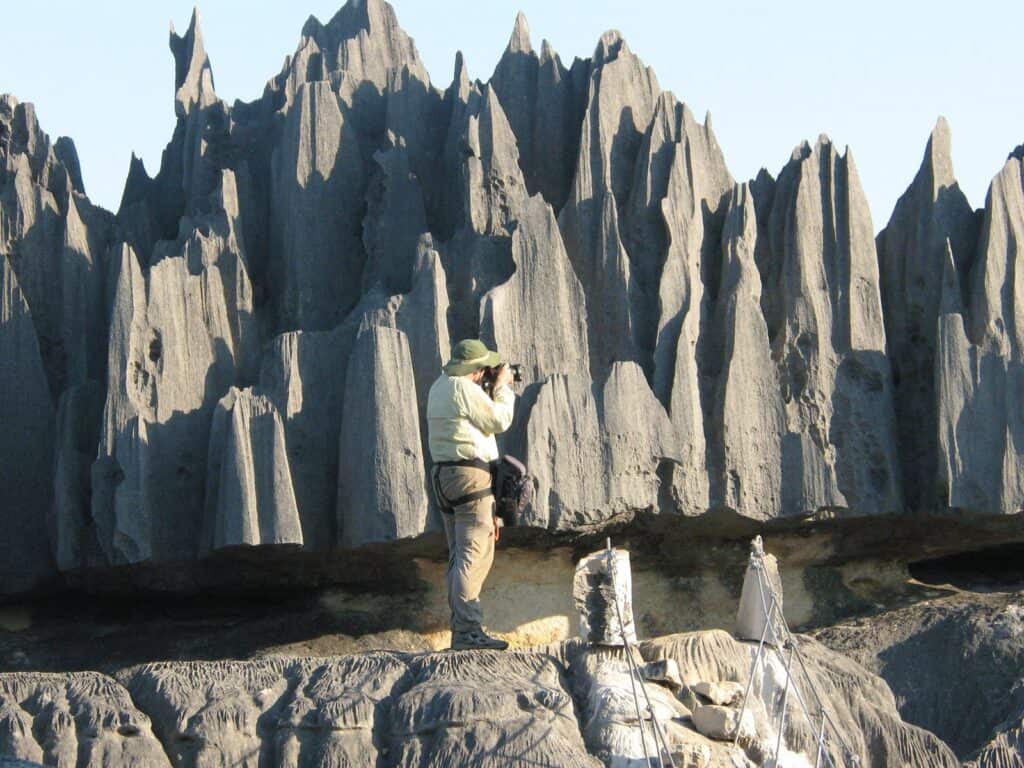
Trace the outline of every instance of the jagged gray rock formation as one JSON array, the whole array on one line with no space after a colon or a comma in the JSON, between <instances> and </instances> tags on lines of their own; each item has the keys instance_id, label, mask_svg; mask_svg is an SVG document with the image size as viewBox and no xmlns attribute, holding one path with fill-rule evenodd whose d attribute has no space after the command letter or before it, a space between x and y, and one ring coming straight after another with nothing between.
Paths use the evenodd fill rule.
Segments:
<instances>
[{"instance_id":1,"label":"jagged gray rock formation","mask_svg":"<svg viewBox=\"0 0 1024 768\"><path fill-rule=\"evenodd\" d=\"M61 547L62 527L53 510L54 498L62 495L64 472L76 474L60 452L55 473L55 444L59 442L55 418L62 392L103 379L106 368L104 345L108 313L108 254L114 221L110 214L92 206L84 194L74 143L64 138L53 144L40 127L33 107L7 95L0 97L0 279L3 294L0 306L0 350L5 361L0 396L4 437L0 444L0 485L3 489L5 535L0 546L0 558L4 562L1 592L25 591L53 575L55 559L65 565L67 552Z\"/></svg>"},{"instance_id":2,"label":"jagged gray rock formation","mask_svg":"<svg viewBox=\"0 0 1024 768\"><path fill-rule=\"evenodd\" d=\"M507 359L517 361L524 366L524 381L530 384L542 382L554 373L588 378L589 355L587 325L582 288L568 261L552 210L538 195L527 201L512 238L512 250L515 272L507 281L489 291L482 299L480 337L500 350Z\"/></svg>"},{"instance_id":3,"label":"jagged gray rock formation","mask_svg":"<svg viewBox=\"0 0 1024 768\"><path fill-rule=\"evenodd\" d=\"M159 767L172 765L153 733L149 717L137 708L128 691L114 680L98 673L83 672L66 674L22 673L0 675L0 752L6 757L62 766L119 766L142 765Z\"/></svg>"},{"instance_id":4,"label":"jagged gray rock formation","mask_svg":"<svg viewBox=\"0 0 1024 768\"><path fill-rule=\"evenodd\" d=\"M868 516L961 509L981 519L1018 512L1024 499L1014 388L1019 347L1012 277L1024 220L1019 151L995 180L981 227L955 186L944 121L934 131L921 169L877 243L851 154L841 155L827 138L799 146L781 172L736 185L708 118L701 124L614 31L602 36L592 56L565 66L546 41L536 53L525 17L517 17L507 49L489 82L473 81L460 54L447 89L434 88L413 44L384 0L351 0L329 22L307 21L294 53L255 101L227 104L218 97L197 13L182 36L172 30L176 126L154 177L133 158L117 217L89 204L72 142L46 138L29 104L0 100L0 235L7 300L0 330L18 367L6 377L8 422L38 438L6 441L0 487L18 531L5 542L0 591L18 593L59 574L97 574L120 564L187 571L216 549L269 546L322 554L434 531L426 483L424 396L456 339L477 334L527 369L516 420L502 447L526 457L539 487L525 522L560 533L585 533L642 516L701 518L726 511L760 523L804 516Z\"/></svg>"},{"instance_id":5,"label":"jagged gray rock formation","mask_svg":"<svg viewBox=\"0 0 1024 768\"><path fill-rule=\"evenodd\" d=\"M361 657L216 663L152 664L126 670L118 676L133 698L152 714L154 729L175 766L271 764L315 765L320 764L377 765L377 739L374 735L376 711L405 675L406 665L400 657L385 653Z\"/></svg>"},{"instance_id":6,"label":"jagged gray rock formation","mask_svg":"<svg viewBox=\"0 0 1024 768\"><path fill-rule=\"evenodd\" d=\"M1018 768L1022 763L1024 752L1024 718L1018 717L1009 719L1003 728L983 747L974 755L973 759L966 763L967 768Z\"/></svg>"},{"instance_id":7,"label":"jagged gray rock formation","mask_svg":"<svg viewBox=\"0 0 1024 768\"><path fill-rule=\"evenodd\" d=\"M565 530L586 530L658 504L659 476L668 467L668 481L672 483L672 467L680 463L675 430L666 413L646 385L641 369L634 363L616 363L603 387L576 376L552 375L540 389L526 429L525 453L527 464L535 469L537 484L536 496L526 524ZM600 478L588 477L584 468L596 464L605 468ZM558 440L567 428L574 438L571 442ZM558 450L551 451L552 444L559 445Z\"/></svg>"},{"instance_id":8,"label":"jagged gray rock formation","mask_svg":"<svg viewBox=\"0 0 1024 768\"><path fill-rule=\"evenodd\" d=\"M409 664L409 679L403 692L394 703L392 719L387 731L396 764L421 766L457 764L500 767L512 764L551 766L567 765L596 766L600 764L588 754L579 733L572 697L566 687L563 668L551 657L543 654L482 652L470 654L445 653L412 658ZM533 735L540 729L543 739Z\"/></svg>"},{"instance_id":9,"label":"jagged gray rock formation","mask_svg":"<svg viewBox=\"0 0 1024 768\"><path fill-rule=\"evenodd\" d=\"M0 417L5 427L3 440L0 444L0 479L6 488L4 522L8 529L0 549L0 556L13 583L7 591L25 589L52 572L53 562L48 543L47 519L48 505L53 496L53 485L48 475L53 456L53 411L47 390L46 379L30 310L8 259L3 256L0 273L0 353L4 362L4 372L0 382Z\"/></svg>"},{"instance_id":10,"label":"jagged gray rock formation","mask_svg":"<svg viewBox=\"0 0 1024 768\"><path fill-rule=\"evenodd\" d=\"M557 212L565 204L574 173L586 92L585 80L587 64L577 59L568 71L549 42L544 40L539 56L532 47L529 25L524 14L519 13L507 47L493 74L491 82L509 117L510 126L516 137L521 165L529 192L533 194L540 193Z\"/></svg>"},{"instance_id":11,"label":"jagged gray rock formation","mask_svg":"<svg viewBox=\"0 0 1024 768\"><path fill-rule=\"evenodd\" d=\"M850 657L887 681L896 696L903 719L928 729L947 742L962 760L977 759L979 766L1015 765L1023 755L1011 749L1024 700L1024 605L1021 592L983 594L965 592L841 624L816 632L816 638L832 649ZM919 662L929 659L927 668Z\"/></svg>"},{"instance_id":12,"label":"jagged gray rock formation","mask_svg":"<svg viewBox=\"0 0 1024 768\"><path fill-rule=\"evenodd\" d=\"M902 722L892 693L884 682L845 657L834 653L809 638L800 638L802 652L807 661L807 672L829 713L838 732L853 754L847 754L832 735L826 745L836 765L851 765L855 757L864 765L958 766L959 762L949 748L930 732ZM722 630L669 636L641 643L640 650L645 659L674 659L683 675L683 683L688 688L704 681L732 681L746 685L757 643L739 643ZM781 687L785 678L782 657L770 658L760 667L752 688L756 729L746 744L747 756L757 765L764 764L774 752L777 734L768 729L777 728L778 718L773 715L781 700ZM790 753L814 754L819 730L805 719L795 694L786 701L788 714L783 743Z\"/></svg>"},{"instance_id":13,"label":"jagged gray rock formation","mask_svg":"<svg viewBox=\"0 0 1024 768\"><path fill-rule=\"evenodd\" d=\"M284 430L280 414L268 397L251 389L241 390L233 388L217 405L211 428L204 525L202 544L204 552L232 547L287 544L302 545L303 539L285 444Z\"/></svg>"},{"instance_id":14,"label":"jagged gray rock formation","mask_svg":"<svg viewBox=\"0 0 1024 768\"><path fill-rule=\"evenodd\" d=\"M271 212L271 277L280 284L279 326L325 331L340 323L358 300L365 257L359 232L361 220L360 207L366 188L360 138L350 113L351 108L326 80L300 84L287 110L282 138L272 160Z\"/></svg>"},{"instance_id":15,"label":"jagged gray rock formation","mask_svg":"<svg viewBox=\"0 0 1024 768\"><path fill-rule=\"evenodd\" d=\"M713 497L721 503L751 517L770 518L781 508L783 467L780 461L786 418L778 374L772 356L767 326L760 305L762 286L755 259L757 231L756 211L750 187L743 185L733 189L723 232L723 252L719 294L713 328L719 336L713 343L719 352L717 387L714 396L713 428L708 460Z\"/></svg>"},{"instance_id":16,"label":"jagged gray rock formation","mask_svg":"<svg viewBox=\"0 0 1024 768\"><path fill-rule=\"evenodd\" d=\"M851 155L840 156L826 136L813 147L805 143L798 148L778 179L769 216L770 260L777 263L778 276L772 275L763 288L775 293L778 306L777 326L768 325L779 367L786 422L781 448L783 498L780 511L784 515L835 507L852 509L862 514L893 513L901 508L900 481L897 466L890 366L885 356L886 340L883 327L877 263L869 213Z\"/></svg>"},{"instance_id":17,"label":"jagged gray rock formation","mask_svg":"<svg viewBox=\"0 0 1024 768\"><path fill-rule=\"evenodd\" d=\"M615 361L638 361L640 357L635 335L637 322L631 310L634 288L630 261L621 237L620 210L629 198L635 164L645 129L653 114L660 89L654 75L629 48L617 32L607 32L601 39L592 59L587 107L580 132L580 146L575 178L568 199L559 217L565 247L584 289L591 340L591 374L597 378L604 378Z\"/></svg>"},{"instance_id":18,"label":"jagged gray rock formation","mask_svg":"<svg viewBox=\"0 0 1024 768\"><path fill-rule=\"evenodd\" d=\"M1021 349L1013 278L1022 232L1024 173L1019 151L1012 154L993 181L988 194L976 259L966 282L957 272L956 255L947 249L944 268L941 313L938 323L936 376L939 406L939 464L940 498L950 507L973 510L984 509L994 514L1015 514L1023 508L1024 490L1020 473L1024 459L1017 447L1021 416L1017 394Z\"/></svg>"},{"instance_id":19,"label":"jagged gray rock formation","mask_svg":"<svg viewBox=\"0 0 1024 768\"><path fill-rule=\"evenodd\" d=\"M941 117L929 139L920 171L897 204L890 221L877 238L882 295L889 354L896 383L897 429L904 490L904 505L911 509L932 509L940 504L933 470L937 465L938 416L935 390L938 323L943 304L943 277L946 266L947 241L953 255L959 285L963 283L971 268L977 243L977 226L974 213L959 188L952 168L950 127Z\"/></svg>"},{"instance_id":20,"label":"jagged gray rock formation","mask_svg":"<svg viewBox=\"0 0 1024 768\"><path fill-rule=\"evenodd\" d=\"M415 536L425 529L428 503L424 465L408 339L401 331L376 325L368 328L357 337L348 365L342 421L343 425L339 455L338 520L341 542L349 547Z\"/></svg>"},{"instance_id":21,"label":"jagged gray rock formation","mask_svg":"<svg viewBox=\"0 0 1024 768\"><path fill-rule=\"evenodd\" d=\"M347 362L354 335L348 328L340 327L330 332L293 332L277 336L265 351L260 376L261 386L275 403L283 421L288 462L305 545L314 549L327 549L337 540L334 508L337 490L338 451Z\"/></svg>"},{"instance_id":22,"label":"jagged gray rock formation","mask_svg":"<svg viewBox=\"0 0 1024 768\"><path fill-rule=\"evenodd\" d=\"M161 662L123 669L114 679L94 673L44 674L0 673L0 755L61 765L149 766L310 765L383 765L580 766L623 765L642 758L623 649L591 649L573 640L556 646L503 653L483 652L408 654L381 651L330 658L270 658L247 661ZM677 765L719 767L759 764L756 742L747 740L739 747L698 734L685 700L700 681L745 683L757 644L737 642L721 631L669 636L642 644L641 670ZM886 684L856 664L807 640L808 663L843 734L854 744L863 764L958 765L950 753L929 733L901 722ZM785 737L791 750L811 750L815 740L797 723ZM757 685L755 695L776 693L769 675Z\"/></svg>"},{"instance_id":23,"label":"jagged gray rock formation","mask_svg":"<svg viewBox=\"0 0 1024 768\"><path fill-rule=\"evenodd\" d=\"M99 543L110 564L196 557L201 533L211 421L215 405L231 386L254 376L256 338L252 328L252 290L246 267L233 173L225 171L212 203L217 207L197 221L183 220L181 238L158 242L145 275L129 246L123 249L111 330L108 392L99 456L93 471L92 514Z\"/></svg>"},{"instance_id":24,"label":"jagged gray rock formation","mask_svg":"<svg viewBox=\"0 0 1024 768\"><path fill-rule=\"evenodd\" d=\"M310 17L293 53L255 101L230 104L218 98L197 12L182 36L171 30L176 125L154 177L133 156L117 216L90 204L72 140L46 137L31 105L0 96L0 351L6 364L0 380L0 525L0 593L9 596L59 582L180 585L261 583L263 569L234 563L302 564L288 582L403 580L402 558L435 550L438 526L427 490L425 395L458 338L480 336L526 370L515 422L501 447L527 459L538 490L522 522L560 537L579 537L621 525L659 535L677 525L712 537L720 520L795 527L803 517L884 517L906 542L936 514L958 513L992 531L1021 535L1006 519L1024 509L1024 449L1018 392L1024 331L1014 282L1024 230L1024 150L1015 150L993 182L983 213L973 211L955 183L945 120L932 132L920 170L877 240L852 157L825 138L798 146L779 174L736 183L708 116L701 124L614 31L603 35L591 57L565 65L547 41L535 52L525 16L517 16L506 51L488 82L473 81L460 53L448 88L437 89L385 0L349 0L327 24ZM512 751L542 764L587 763L586 749L610 755L628 720L578 729L562 662L524 653L506 662L376 657L350 662L271 663L255 668L136 671L126 683L155 708L154 725L175 765L264 754L301 764L327 758L429 764L458 757L486 763ZM891 696L838 662L823 660L817 673L861 731L860 754L918 763L933 744L895 722ZM1015 700L990 711L958 752L987 766L1013 761L1020 708ZM47 744L30 744L45 727L23 697L6 707L14 755L50 762ZM674 742L690 761L726 759L721 750L678 722ZM138 733L111 734L104 720L101 749L142 750ZM853 536L822 557L856 558L872 538ZM458 682L506 675L511 683L468 695ZM741 671L703 668L701 682L743 682ZM623 670L596 656L577 667L616 678ZM749 648L715 640L719 660L742 660ZM594 714L608 704L591 685L583 697ZM501 729L474 713L485 707L504 713ZM522 740L542 723L552 733L545 744ZM685 664L688 652L644 652ZM808 736L795 728L786 743L798 749ZM867 686L865 701L849 700L850 686ZM550 540L526 531L517 543ZM188 687L210 685L185 702ZM935 746L932 765L950 757Z\"/></svg>"}]
</instances>

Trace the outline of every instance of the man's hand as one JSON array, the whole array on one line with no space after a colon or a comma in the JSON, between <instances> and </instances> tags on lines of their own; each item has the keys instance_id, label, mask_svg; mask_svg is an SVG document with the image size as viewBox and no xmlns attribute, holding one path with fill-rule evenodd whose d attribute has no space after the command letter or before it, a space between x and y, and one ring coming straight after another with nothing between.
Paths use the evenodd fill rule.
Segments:
<instances>
[{"instance_id":1,"label":"man's hand","mask_svg":"<svg viewBox=\"0 0 1024 768\"><path fill-rule=\"evenodd\" d=\"M496 544L500 539L500 535L501 529L504 525L504 521L500 518L496 516L493 516L494 536Z\"/></svg>"},{"instance_id":2,"label":"man's hand","mask_svg":"<svg viewBox=\"0 0 1024 768\"><path fill-rule=\"evenodd\" d=\"M504 386L510 386L513 382L513 372L508 364L503 363L498 370L495 382L494 389L496 390Z\"/></svg>"}]
</instances>

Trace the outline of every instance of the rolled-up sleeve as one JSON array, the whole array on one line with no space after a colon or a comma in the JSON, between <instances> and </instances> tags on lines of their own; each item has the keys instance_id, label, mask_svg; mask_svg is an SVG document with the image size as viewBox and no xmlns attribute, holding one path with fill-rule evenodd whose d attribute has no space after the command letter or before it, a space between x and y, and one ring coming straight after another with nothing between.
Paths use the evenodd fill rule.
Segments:
<instances>
[{"instance_id":1,"label":"rolled-up sleeve","mask_svg":"<svg viewBox=\"0 0 1024 768\"><path fill-rule=\"evenodd\" d=\"M466 416L472 424L485 434L498 434L507 430L511 425L514 413L515 393L507 385L496 390L493 401L478 385L468 382L459 388Z\"/></svg>"}]
</instances>

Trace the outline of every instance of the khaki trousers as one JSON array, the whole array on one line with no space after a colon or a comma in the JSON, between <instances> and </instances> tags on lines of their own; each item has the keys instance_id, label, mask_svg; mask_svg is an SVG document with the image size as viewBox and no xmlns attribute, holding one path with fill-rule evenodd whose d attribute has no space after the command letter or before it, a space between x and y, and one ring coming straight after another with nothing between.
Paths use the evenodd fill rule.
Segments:
<instances>
[{"instance_id":1,"label":"khaki trousers","mask_svg":"<svg viewBox=\"0 0 1024 768\"><path fill-rule=\"evenodd\" d=\"M442 513L449 550L447 578L448 599L451 612L450 624L453 634L481 629L483 618L479 597L485 580L492 566L495 546L494 511L494 497L490 496L457 506L452 514ZM436 469L440 491L444 498L453 500L491 486L491 472L472 467L445 466Z\"/></svg>"}]
</instances>

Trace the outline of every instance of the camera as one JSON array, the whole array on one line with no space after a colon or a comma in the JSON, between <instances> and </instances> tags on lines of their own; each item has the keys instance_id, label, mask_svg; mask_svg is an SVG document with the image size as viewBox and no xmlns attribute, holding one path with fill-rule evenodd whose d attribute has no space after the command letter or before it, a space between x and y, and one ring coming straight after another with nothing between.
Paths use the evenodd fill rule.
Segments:
<instances>
[{"instance_id":1,"label":"camera","mask_svg":"<svg viewBox=\"0 0 1024 768\"><path fill-rule=\"evenodd\" d=\"M523 380L523 366L520 364L502 364L495 367L489 367L484 369L484 375L480 385L489 395L493 395L493 390L498 374L502 367L507 366L511 371L514 383L521 383Z\"/></svg>"}]
</instances>

